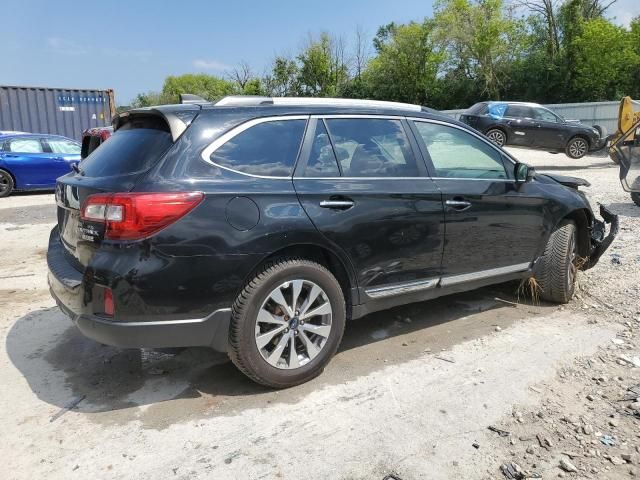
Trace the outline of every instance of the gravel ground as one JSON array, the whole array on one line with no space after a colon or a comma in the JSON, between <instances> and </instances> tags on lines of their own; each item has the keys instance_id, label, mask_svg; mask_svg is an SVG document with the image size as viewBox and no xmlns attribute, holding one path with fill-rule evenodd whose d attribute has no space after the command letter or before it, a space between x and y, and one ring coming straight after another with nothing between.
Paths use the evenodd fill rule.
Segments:
<instances>
[{"instance_id":1,"label":"gravel ground","mask_svg":"<svg viewBox=\"0 0 640 480\"><path fill-rule=\"evenodd\" d=\"M604 157L586 157L578 162L561 155L513 149L515 156L541 170L582 177L591 181L590 199L609 205L620 217L621 233L596 267L580 275L578 297L566 307L543 304L518 296L516 284L506 284L374 314L348 325L342 348L321 377L300 387L274 392L257 387L235 370L226 357L204 349L188 349L177 355L102 346L82 337L56 307L47 292L45 256L48 233L55 220L52 195L19 195L0 200L0 336L3 340L0 349L0 418L2 430L0 478L141 478L220 478L381 479L392 472L402 479L506 479L501 466L515 478L629 478L638 471L640 437L638 405L640 369L633 360L639 356L640 302L638 294L640 211L618 184L617 167ZM502 437L488 426L507 433Z\"/></svg>"}]
</instances>

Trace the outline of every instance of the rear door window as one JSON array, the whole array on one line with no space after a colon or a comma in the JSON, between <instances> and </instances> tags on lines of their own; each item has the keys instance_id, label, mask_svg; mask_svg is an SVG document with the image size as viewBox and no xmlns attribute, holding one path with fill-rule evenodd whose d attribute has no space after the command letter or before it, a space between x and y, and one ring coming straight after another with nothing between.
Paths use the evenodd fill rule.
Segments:
<instances>
[{"instance_id":1,"label":"rear door window","mask_svg":"<svg viewBox=\"0 0 640 480\"><path fill-rule=\"evenodd\" d=\"M63 154L76 154L76 155L80 153L80 146L76 143L68 140L60 139L52 139L50 138L46 140L50 148L52 153Z\"/></svg>"},{"instance_id":2,"label":"rear door window","mask_svg":"<svg viewBox=\"0 0 640 480\"><path fill-rule=\"evenodd\" d=\"M259 123L241 132L213 151L210 157L211 162L219 166L243 173L261 176L284 177L291 176L298 154L306 125L306 120L301 119L281 120L271 120Z\"/></svg>"},{"instance_id":3,"label":"rear door window","mask_svg":"<svg viewBox=\"0 0 640 480\"><path fill-rule=\"evenodd\" d=\"M326 121L333 145L344 176L349 177L419 177L419 171L408 140L401 121L388 119L359 119L349 118L347 119L327 119Z\"/></svg>"},{"instance_id":4,"label":"rear door window","mask_svg":"<svg viewBox=\"0 0 640 480\"><path fill-rule=\"evenodd\" d=\"M527 106L521 105L509 105L506 111L505 116L511 118L533 118L533 113L531 108Z\"/></svg>"},{"instance_id":5,"label":"rear door window","mask_svg":"<svg viewBox=\"0 0 640 480\"><path fill-rule=\"evenodd\" d=\"M172 137L168 130L152 128L129 128L126 124L112 136L109 141L94 151L80 163L80 167L86 176L97 177L130 174L145 171L155 164L172 144Z\"/></svg>"}]
</instances>

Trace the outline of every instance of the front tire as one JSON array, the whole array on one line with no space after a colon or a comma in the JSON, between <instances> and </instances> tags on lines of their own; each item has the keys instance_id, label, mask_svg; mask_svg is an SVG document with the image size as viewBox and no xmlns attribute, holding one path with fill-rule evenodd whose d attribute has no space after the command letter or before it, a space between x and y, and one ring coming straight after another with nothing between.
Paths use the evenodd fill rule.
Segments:
<instances>
[{"instance_id":1,"label":"front tire","mask_svg":"<svg viewBox=\"0 0 640 480\"><path fill-rule=\"evenodd\" d=\"M310 260L294 258L285 258L266 263L245 287L234 302L229 333L229 355L233 363L246 375L254 381L265 386L275 388L286 388L306 382L319 375L336 352L343 335L346 317L346 308L343 292L336 278L323 266Z\"/></svg>"},{"instance_id":2,"label":"front tire","mask_svg":"<svg viewBox=\"0 0 640 480\"><path fill-rule=\"evenodd\" d=\"M0 198L9 196L12 192L14 188L14 183L13 178L9 172L0 169Z\"/></svg>"},{"instance_id":3,"label":"front tire","mask_svg":"<svg viewBox=\"0 0 640 480\"><path fill-rule=\"evenodd\" d=\"M540 265L535 277L540 288L540 295L544 300L557 303L568 303L574 295L577 272L577 243L575 222L565 221L551 234L542 257L539 261Z\"/></svg>"},{"instance_id":4,"label":"front tire","mask_svg":"<svg viewBox=\"0 0 640 480\"><path fill-rule=\"evenodd\" d=\"M631 195L632 200L636 205L640 207L640 193L634 192L632 192Z\"/></svg>"},{"instance_id":5,"label":"front tire","mask_svg":"<svg viewBox=\"0 0 640 480\"><path fill-rule=\"evenodd\" d=\"M495 128L487 131L485 136L495 144L501 147L506 144L507 138L506 134L500 129Z\"/></svg>"},{"instance_id":6,"label":"front tire","mask_svg":"<svg viewBox=\"0 0 640 480\"><path fill-rule=\"evenodd\" d=\"M579 159L583 157L588 153L589 146L587 140L581 137L574 137L567 144L565 152L567 156L573 159Z\"/></svg>"}]
</instances>

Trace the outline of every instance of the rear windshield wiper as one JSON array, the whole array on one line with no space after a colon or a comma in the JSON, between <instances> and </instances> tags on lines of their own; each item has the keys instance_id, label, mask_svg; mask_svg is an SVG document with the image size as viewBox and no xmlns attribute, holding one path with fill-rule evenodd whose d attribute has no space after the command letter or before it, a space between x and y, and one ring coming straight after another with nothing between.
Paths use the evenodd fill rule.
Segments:
<instances>
[{"instance_id":1,"label":"rear windshield wiper","mask_svg":"<svg viewBox=\"0 0 640 480\"><path fill-rule=\"evenodd\" d=\"M78 163L72 163L71 166L72 170L76 173L84 176L84 171L80 169Z\"/></svg>"}]
</instances>

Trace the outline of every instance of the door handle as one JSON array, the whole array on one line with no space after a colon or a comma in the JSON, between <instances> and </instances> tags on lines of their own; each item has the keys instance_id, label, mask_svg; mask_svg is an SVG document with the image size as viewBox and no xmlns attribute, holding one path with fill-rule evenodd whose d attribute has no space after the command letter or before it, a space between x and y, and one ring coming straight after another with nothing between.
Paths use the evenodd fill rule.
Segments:
<instances>
[{"instance_id":1,"label":"door handle","mask_svg":"<svg viewBox=\"0 0 640 480\"><path fill-rule=\"evenodd\" d=\"M471 207L471 202L464 200L457 199L454 199L450 200L446 200L445 203L448 207L457 211L463 211Z\"/></svg>"},{"instance_id":2,"label":"door handle","mask_svg":"<svg viewBox=\"0 0 640 480\"><path fill-rule=\"evenodd\" d=\"M320 207L325 208L345 210L350 208L355 205L354 201L350 200L322 200L320 203Z\"/></svg>"}]
</instances>

